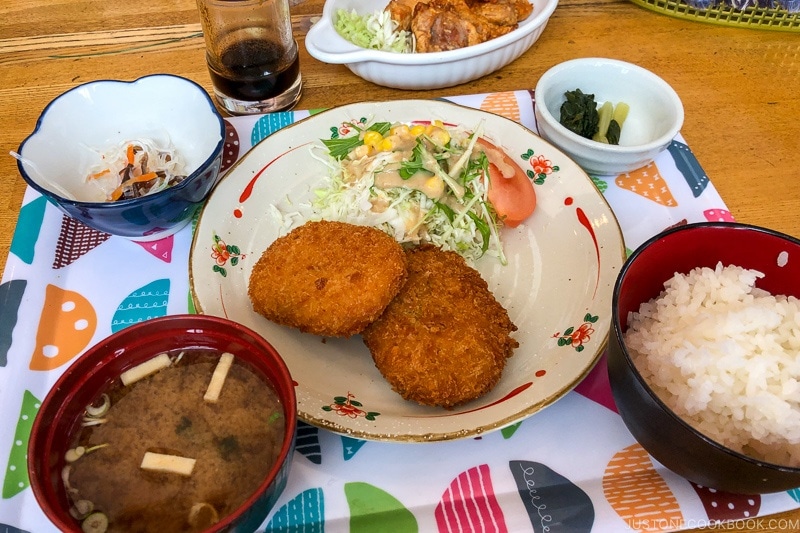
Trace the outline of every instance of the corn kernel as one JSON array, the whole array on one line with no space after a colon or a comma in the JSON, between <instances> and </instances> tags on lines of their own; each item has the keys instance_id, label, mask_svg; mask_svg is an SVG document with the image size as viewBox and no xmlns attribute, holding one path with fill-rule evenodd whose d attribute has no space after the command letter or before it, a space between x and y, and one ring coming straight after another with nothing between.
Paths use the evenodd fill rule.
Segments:
<instances>
[{"instance_id":1,"label":"corn kernel","mask_svg":"<svg viewBox=\"0 0 800 533\"><path fill-rule=\"evenodd\" d=\"M363 141L365 145L370 146L376 146L383 140L383 136L379 132L375 131L367 131L363 137Z\"/></svg>"},{"instance_id":2,"label":"corn kernel","mask_svg":"<svg viewBox=\"0 0 800 533\"><path fill-rule=\"evenodd\" d=\"M375 147L380 151L391 151L394 147L394 143L392 139L387 137L387 138L382 139L382 141Z\"/></svg>"},{"instance_id":3,"label":"corn kernel","mask_svg":"<svg viewBox=\"0 0 800 533\"><path fill-rule=\"evenodd\" d=\"M414 137L416 137L424 133L425 133L426 129L425 126L421 125L415 125L411 127L410 132Z\"/></svg>"},{"instance_id":4,"label":"corn kernel","mask_svg":"<svg viewBox=\"0 0 800 533\"><path fill-rule=\"evenodd\" d=\"M444 190L444 182L439 178L434 176L426 179L424 186L423 191L428 197L433 198L439 198L443 194Z\"/></svg>"},{"instance_id":5,"label":"corn kernel","mask_svg":"<svg viewBox=\"0 0 800 533\"><path fill-rule=\"evenodd\" d=\"M443 146L449 142L450 138L450 134L445 130L435 126L429 135L432 140L438 145Z\"/></svg>"}]
</instances>

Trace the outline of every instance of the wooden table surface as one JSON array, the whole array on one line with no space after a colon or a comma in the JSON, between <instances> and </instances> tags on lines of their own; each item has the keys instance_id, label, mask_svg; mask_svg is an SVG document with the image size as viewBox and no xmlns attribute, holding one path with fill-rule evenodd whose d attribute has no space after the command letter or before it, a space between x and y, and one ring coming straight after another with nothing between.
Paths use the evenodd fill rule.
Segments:
<instances>
[{"instance_id":1,"label":"wooden table surface","mask_svg":"<svg viewBox=\"0 0 800 533\"><path fill-rule=\"evenodd\" d=\"M323 64L306 54L303 36L321 10L323 0L304 0L292 6L293 25L301 48L301 66L305 86L299 109L326 107L364 100L420 98L534 88L539 76L552 65L575 57L602 56L633 62L657 73L672 85L684 101L686 117L682 133L737 221L766 226L800 238L800 34L727 27L677 19L643 9L625 0L561 0L544 33L529 51L507 67L476 81L452 88L419 92L394 90L367 83L342 66ZM0 250L0 269L4 269L25 186L10 154L34 128L40 112L53 98L77 84L99 79L132 79L154 73L172 73L192 79L210 91L211 85L204 61L203 41L194 0L62 0L54 3L37 0L0 0ZM725 526L725 531L800 531L800 511Z\"/></svg>"}]
</instances>

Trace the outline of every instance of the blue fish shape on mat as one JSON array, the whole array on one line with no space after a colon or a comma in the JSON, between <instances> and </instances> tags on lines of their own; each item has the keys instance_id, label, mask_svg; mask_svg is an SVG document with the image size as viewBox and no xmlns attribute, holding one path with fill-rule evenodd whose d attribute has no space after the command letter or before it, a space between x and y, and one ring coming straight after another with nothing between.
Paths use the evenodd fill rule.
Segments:
<instances>
[{"instance_id":1,"label":"blue fish shape on mat","mask_svg":"<svg viewBox=\"0 0 800 533\"><path fill-rule=\"evenodd\" d=\"M695 198L699 197L707 187L710 181L708 177L691 150L686 144L673 140L667 149L674 160L677 168L679 170L690 187Z\"/></svg>"},{"instance_id":2,"label":"blue fish shape on mat","mask_svg":"<svg viewBox=\"0 0 800 533\"><path fill-rule=\"evenodd\" d=\"M595 513L591 499L583 490L566 478L545 465L530 461L510 461L509 466L516 483L519 494L528 513L533 529L537 533L545 532L554 533L565 532L575 533L590 532L594 523Z\"/></svg>"},{"instance_id":3,"label":"blue fish shape on mat","mask_svg":"<svg viewBox=\"0 0 800 533\"><path fill-rule=\"evenodd\" d=\"M27 281L22 279L13 279L0 285L0 367L6 366L8 359L8 353L12 343L12 335L18 319L18 313L27 284Z\"/></svg>"},{"instance_id":4,"label":"blue fish shape on mat","mask_svg":"<svg viewBox=\"0 0 800 533\"><path fill-rule=\"evenodd\" d=\"M322 456L318 433L318 428L298 420L296 432L296 444L295 449L313 463L318 465L322 463Z\"/></svg>"},{"instance_id":5,"label":"blue fish shape on mat","mask_svg":"<svg viewBox=\"0 0 800 533\"><path fill-rule=\"evenodd\" d=\"M0 533L30 533L26 530L20 529L10 525L6 524L0 523Z\"/></svg>"}]
</instances>

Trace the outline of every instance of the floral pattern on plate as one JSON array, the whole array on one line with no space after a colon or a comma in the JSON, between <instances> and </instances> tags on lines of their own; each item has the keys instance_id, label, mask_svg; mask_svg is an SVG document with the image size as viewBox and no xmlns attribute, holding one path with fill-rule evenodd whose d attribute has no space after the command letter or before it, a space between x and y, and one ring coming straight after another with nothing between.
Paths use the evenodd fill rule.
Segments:
<instances>
[{"instance_id":1,"label":"floral pattern on plate","mask_svg":"<svg viewBox=\"0 0 800 533\"><path fill-rule=\"evenodd\" d=\"M573 388L593 367L604 349L610 326L609 310L614 282L626 256L623 238L614 214L590 178L571 160L523 126L507 118L435 99L352 104L324 111L276 131L252 148L222 179L199 216L190 257L190 281L193 300L198 312L226 316L260 332L283 356L297 385L298 415L304 422L350 436L369 440L426 442L470 437L513 424L555 402ZM256 258L291 226L312 216L307 204L328 170L310 151L323 140L342 133L341 127L356 118L403 123L437 121L473 128L482 123L484 135L530 172L537 195L537 209L528 220L516 228L503 228L502 237L508 262L504 267L495 258L484 257L475 265L518 328L515 337L521 345L508 360L501 382L485 396L451 411L421 406L403 400L380 375L360 337L325 339L271 323L253 311L247 295L248 278L254 261L240 261L223 276L212 268L231 251L226 247L234 242L239 253ZM598 319L592 325L591 343L584 339L583 348L567 359L552 335L566 324L582 324L587 313ZM381 416L342 416L330 400L342 396L342 391L357 391L358 402ZM209 252L209 243L227 243L214 258Z\"/></svg>"}]
</instances>

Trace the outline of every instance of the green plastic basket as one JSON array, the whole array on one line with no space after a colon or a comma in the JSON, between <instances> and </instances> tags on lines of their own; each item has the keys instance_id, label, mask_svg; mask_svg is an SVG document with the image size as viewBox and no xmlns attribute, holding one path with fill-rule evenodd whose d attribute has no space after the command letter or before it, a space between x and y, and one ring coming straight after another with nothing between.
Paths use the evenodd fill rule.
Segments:
<instances>
[{"instance_id":1,"label":"green plastic basket","mask_svg":"<svg viewBox=\"0 0 800 533\"><path fill-rule=\"evenodd\" d=\"M635 4L650 10L660 13L679 18L715 24L756 29L792 32L800 32L800 13L791 13L785 10L755 7L739 10L726 6L718 6L701 9L694 8L680 1L670 0L630 0Z\"/></svg>"}]
</instances>

